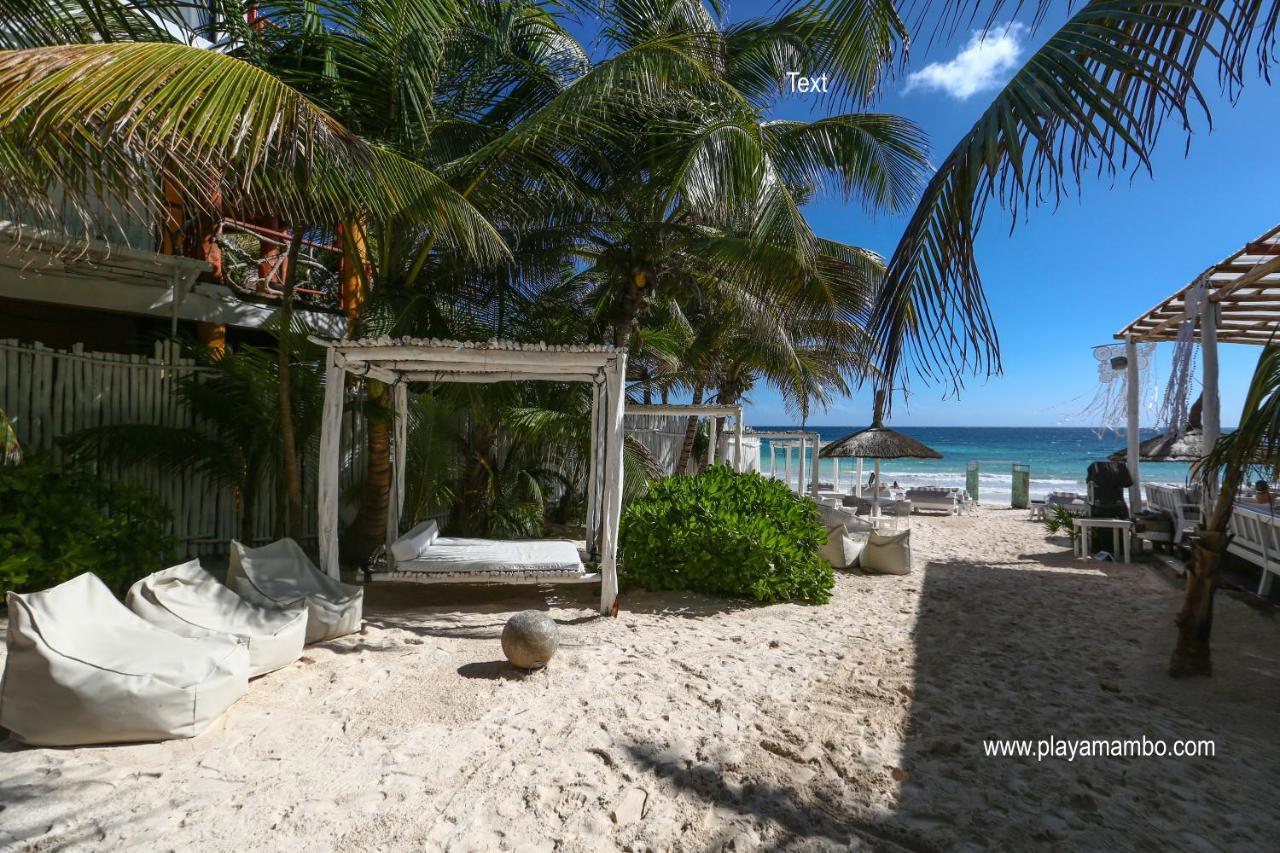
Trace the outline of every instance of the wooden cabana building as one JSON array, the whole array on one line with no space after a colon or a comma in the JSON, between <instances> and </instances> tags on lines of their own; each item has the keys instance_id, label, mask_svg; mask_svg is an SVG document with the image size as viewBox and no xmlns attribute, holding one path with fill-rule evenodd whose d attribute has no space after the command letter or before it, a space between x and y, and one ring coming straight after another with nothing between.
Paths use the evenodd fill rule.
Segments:
<instances>
[{"instance_id":1,"label":"wooden cabana building","mask_svg":"<svg viewBox=\"0 0 1280 853\"><path fill-rule=\"evenodd\" d=\"M337 341L312 340L326 347L326 384L321 435L318 493L320 568L333 578L339 577L339 440L347 374L372 378L391 386L395 423L392 442L393 488L387 531L388 553L402 532L400 518L404 503L408 389L412 382L489 383L515 381L587 382L592 384L591 460L588 487L587 549L599 564L599 573L587 573L580 568L560 570L535 564L508 568L495 564L495 543L487 543L481 570L421 572L423 582L556 583L601 582L600 613L610 613L617 595L617 546L623 482L622 456L626 353L611 346L553 346L502 341L472 342L409 338L371 338Z\"/></svg>"},{"instance_id":2,"label":"wooden cabana building","mask_svg":"<svg viewBox=\"0 0 1280 853\"><path fill-rule=\"evenodd\" d=\"M811 448L811 468L806 489L815 499L818 493L820 433L795 430L793 431L757 431L752 434L770 442L771 459L770 464L770 476L776 477L776 452L781 449L785 451L786 477L790 486L790 461L792 449L798 449L798 467L796 487L798 493L803 494L806 490L804 471L806 450Z\"/></svg>"}]
</instances>

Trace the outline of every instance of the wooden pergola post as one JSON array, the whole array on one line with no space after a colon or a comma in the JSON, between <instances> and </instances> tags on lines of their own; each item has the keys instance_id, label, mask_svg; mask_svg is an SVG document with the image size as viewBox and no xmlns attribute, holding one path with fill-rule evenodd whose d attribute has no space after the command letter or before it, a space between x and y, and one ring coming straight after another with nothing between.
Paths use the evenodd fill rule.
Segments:
<instances>
[{"instance_id":1,"label":"wooden pergola post","mask_svg":"<svg viewBox=\"0 0 1280 853\"><path fill-rule=\"evenodd\" d=\"M338 541L339 508L338 503L340 462L339 458L342 413L345 388L345 372L334 349L330 346L326 351L325 392L323 405L317 482L318 522L317 532L321 570L334 579L340 579Z\"/></svg>"},{"instance_id":2,"label":"wooden pergola post","mask_svg":"<svg viewBox=\"0 0 1280 853\"><path fill-rule=\"evenodd\" d=\"M1201 304L1200 330L1201 334L1202 371L1203 398L1202 407L1203 446L1206 453L1215 446L1221 431L1218 344L1218 304L1207 293ZM1202 502L1207 514L1216 497L1216 486L1203 489Z\"/></svg>"},{"instance_id":3,"label":"wooden pergola post","mask_svg":"<svg viewBox=\"0 0 1280 853\"><path fill-rule=\"evenodd\" d=\"M743 455L742 450L744 434L744 426L743 419L740 412L735 418L734 436L735 440L734 467L740 473L743 469Z\"/></svg>"},{"instance_id":4,"label":"wooden pergola post","mask_svg":"<svg viewBox=\"0 0 1280 853\"><path fill-rule=\"evenodd\" d=\"M1142 510L1143 501L1140 477L1140 381L1136 338L1132 335L1128 335L1125 342L1126 360L1127 422L1126 427L1127 449L1127 462L1132 482L1130 490L1130 504L1131 514L1136 514Z\"/></svg>"},{"instance_id":5,"label":"wooden pergola post","mask_svg":"<svg viewBox=\"0 0 1280 853\"><path fill-rule=\"evenodd\" d=\"M406 481L408 387L406 383L398 382L392 386L392 404L394 415L394 425L392 436L393 493L388 507L386 539L388 560L393 559L391 555L391 546L399 537L405 497Z\"/></svg>"},{"instance_id":6,"label":"wooden pergola post","mask_svg":"<svg viewBox=\"0 0 1280 853\"><path fill-rule=\"evenodd\" d=\"M856 457L856 464L855 495L860 498L862 495L862 486L864 469L863 466L863 457Z\"/></svg>"},{"instance_id":7,"label":"wooden pergola post","mask_svg":"<svg viewBox=\"0 0 1280 853\"><path fill-rule=\"evenodd\" d=\"M816 499L818 495L819 487L820 458L819 457L819 434L813 434L811 438L812 447L811 460L810 494Z\"/></svg>"}]
</instances>

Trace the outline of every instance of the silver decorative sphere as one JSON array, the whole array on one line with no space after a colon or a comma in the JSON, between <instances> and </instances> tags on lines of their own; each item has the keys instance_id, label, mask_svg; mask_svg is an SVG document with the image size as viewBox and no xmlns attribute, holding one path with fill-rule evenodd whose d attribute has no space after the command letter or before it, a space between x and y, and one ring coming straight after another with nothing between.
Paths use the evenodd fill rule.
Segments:
<instances>
[{"instance_id":1,"label":"silver decorative sphere","mask_svg":"<svg viewBox=\"0 0 1280 853\"><path fill-rule=\"evenodd\" d=\"M535 610L526 610L511 617L505 624L501 638L502 649L508 660L515 666L522 669L535 669L543 667L550 661L558 648L559 641L556 623L546 613Z\"/></svg>"}]
</instances>

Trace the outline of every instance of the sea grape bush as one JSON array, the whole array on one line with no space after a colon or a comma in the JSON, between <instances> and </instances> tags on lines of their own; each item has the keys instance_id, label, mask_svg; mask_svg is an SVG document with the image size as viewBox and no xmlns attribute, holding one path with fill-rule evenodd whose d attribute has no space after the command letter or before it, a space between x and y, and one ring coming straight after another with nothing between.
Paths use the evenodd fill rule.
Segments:
<instances>
[{"instance_id":1,"label":"sea grape bush","mask_svg":"<svg viewBox=\"0 0 1280 853\"><path fill-rule=\"evenodd\" d=\"M795 496L783 482L752 473L738 473L725 466L714 466L705 473L667 477L651 484L647 494L629 504L620 523L620 578L625 585L653 590L682 590L747 597L762 603L793 601L827 603L834 583L834 571L818 552L827 538L815 506L809 499Z\"/></svg>"},{"instance_id":2,"label":"sea grape bush","mask_svg":"<svg viewBox=\"0 0 1280 853\"><path fill-rule=\"evenodd\" d=\"M45 589L87 571L96 574L119 595L136 579L166 566L176 550L177 541L170 532L172 515L150 492L139 487L103 479L75 461L60 463L47 454L31 454L19 465L0 465L0 591L24 592Z\"/></svg>"}]
</instances>

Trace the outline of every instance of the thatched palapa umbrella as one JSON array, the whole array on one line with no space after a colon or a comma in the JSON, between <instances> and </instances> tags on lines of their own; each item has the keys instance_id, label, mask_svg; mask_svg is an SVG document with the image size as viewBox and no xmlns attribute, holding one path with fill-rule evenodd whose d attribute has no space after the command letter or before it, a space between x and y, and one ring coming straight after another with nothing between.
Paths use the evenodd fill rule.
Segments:
<instances>
[{"instance_id":1,"label":"thatched palapa umbrella","mask_svg":"<svg viewBox=\"0 0 1280 853\"><path fill-rule=\"evenodd\" d=\"M872 426L834 441L823 447L820 453L820 458L870 458L875 460L875 478L877 494L880 486L880 460L885 459L912 458L927 459L941 459L941 454L913 438L883 426L883 415L885 399L885 390L876 390Z\"/></svg>"},{"instance_id":2,"label":"thatched palapa umbrella","mask_svg":"<svg viewBox=\"0 0 1280 853\"><path fill-rule=\"evenodd\" d=\"M1201 419L1202 399L1197 399L1189 413L1187 426L1181 435L1170 433L1159 435L1141 442L1139 446L1139 457L1142 462L1182 461L1191 462L1198 461L1204 454L1203 433ZM1122 449L1110 455L1110 461L1127 461L1127 450Z\"/></svg>"}]
</instances>

